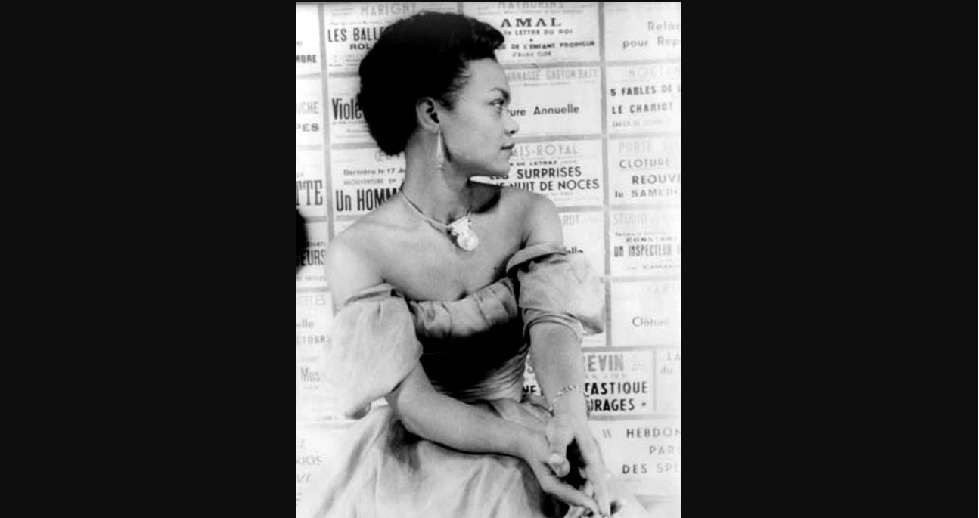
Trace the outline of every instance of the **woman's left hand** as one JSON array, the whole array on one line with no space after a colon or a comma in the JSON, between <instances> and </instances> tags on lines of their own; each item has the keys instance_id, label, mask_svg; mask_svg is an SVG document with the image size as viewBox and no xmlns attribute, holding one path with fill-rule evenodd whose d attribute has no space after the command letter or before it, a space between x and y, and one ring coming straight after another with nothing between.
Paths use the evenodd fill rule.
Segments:
<instances>
[{"instance_id":1,"label":"woman's left hand","mask_svg":"<svg viewBox=\"0 0 979 518\"><path fill-rule=\"evenodd\" d=\"M560 415L554 417L547 425L546 434L552 452L570 460L570 465L558 467L555 471L559 477L567 476L568 468L577 469L580 475L590 483L590 489L594 491L594 498L598 505L601 512L607 517L612 513L605 467L599 445L592 435L591 429L586 418L576 419L570 416ZM568 449L574 443L581 458L568 457Z\"/></svg>"}]
</instances>

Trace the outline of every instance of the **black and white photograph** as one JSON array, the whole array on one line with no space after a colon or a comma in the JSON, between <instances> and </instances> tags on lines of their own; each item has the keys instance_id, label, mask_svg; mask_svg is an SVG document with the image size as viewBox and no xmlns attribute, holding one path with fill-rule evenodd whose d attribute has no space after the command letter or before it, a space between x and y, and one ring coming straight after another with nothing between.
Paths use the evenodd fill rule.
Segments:
<instances>
[{"instance_id":1,"label":"black and white photograph","mask_svg":"<svg viewBox=\"0 0 979 518\"><path fill-rule=\"evenodd\" d=\"M681 10L679 2L343 2L296 4L296 518L353 517L680 517L681 506Z\"/></svg>"}]
</instances>

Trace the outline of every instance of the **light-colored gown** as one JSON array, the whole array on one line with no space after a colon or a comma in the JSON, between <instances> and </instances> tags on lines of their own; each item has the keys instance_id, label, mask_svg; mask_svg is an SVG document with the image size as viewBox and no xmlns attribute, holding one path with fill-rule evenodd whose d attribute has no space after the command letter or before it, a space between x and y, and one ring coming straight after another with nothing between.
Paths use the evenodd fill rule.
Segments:
<instances>
[{"instance_id":1,"label":"light-colored gown","mask_svg":"<svg viewBox=\"0 0 979 518\"><path fill-rule=\"evenodd\" d=\"M580 337L583 331L602 332L604 317L604 289L582 255L570 254L557 244L537 244L514 253L506 267L506 276L454 302L408 300L390 284L376 285L349 298L337 314L322 369L331 390L337 390L346 412L354 411L389 393L420 360L435 389L465 402L487 406L505 419L541 427L550 417L538 397L523 394L523 376L529 348L527 329L536 322L548 321L566 325ZM543 492L529 467L520 459L504 455L460 452L410 434L386 405L373 410L348 430L345 442L332 462L310 482L296 515L303 517L459 517L488 518L562 516L568 508Z\"/></svg>"}]
</instances>

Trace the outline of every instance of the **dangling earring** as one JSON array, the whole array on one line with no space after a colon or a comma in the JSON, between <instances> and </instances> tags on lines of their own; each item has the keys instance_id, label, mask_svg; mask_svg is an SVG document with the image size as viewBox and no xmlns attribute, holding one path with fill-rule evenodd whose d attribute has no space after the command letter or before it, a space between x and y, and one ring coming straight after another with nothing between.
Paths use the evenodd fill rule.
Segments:
<instances>
[{"instance_id":1,"label":"dangling earring","mask_svg":"<svg viewBox=\"0 0 979 518\"><path fill-rule=\"evenodd\" d=\"M435 154L434 158L434 162L437 169L442 172L444 164L444 158L443 145L441 133L440 128L437 132L437 138Z\"/></svg>"}]
</instances>

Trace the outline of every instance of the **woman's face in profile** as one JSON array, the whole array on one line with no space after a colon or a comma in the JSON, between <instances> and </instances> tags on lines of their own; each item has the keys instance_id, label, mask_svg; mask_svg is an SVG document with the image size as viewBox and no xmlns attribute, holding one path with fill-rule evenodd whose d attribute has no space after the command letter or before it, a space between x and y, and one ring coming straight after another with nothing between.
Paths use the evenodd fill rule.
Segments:
<instances>
[{"instance_id":1,"label":"woman's face in profile","mask_svg":"<svg viewBox=\"0 0 979 518\"><path fill-rule=\"evenodd\" d=\"M468 68L469 80L460 91L453 110L439 114L447 147L451 150L451 160L466 170L474 170L480 175L507 176L510 168L509 160L513 153L513 134L519 130L519 126L509 114L510 89L504 70L497 62L491 59L470 61Z\"/></svg>"}]
</instances>

